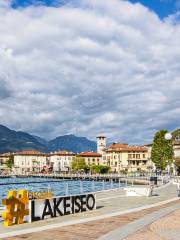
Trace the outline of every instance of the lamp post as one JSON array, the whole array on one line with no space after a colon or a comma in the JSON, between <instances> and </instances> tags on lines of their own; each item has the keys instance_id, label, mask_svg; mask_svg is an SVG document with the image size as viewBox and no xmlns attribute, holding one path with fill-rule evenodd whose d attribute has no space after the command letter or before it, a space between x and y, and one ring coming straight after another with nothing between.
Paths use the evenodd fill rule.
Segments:
<instances>
[{"instance_id":1,"label":"lamp post","mask_svg":"<svg viewBox=\"0 0 180 240\"><path fill-rule=\"evenodd\" d=\"M165 134L165 139L167 140L171 140L172 138L172 134L168 132L168 133Z\"/></svg>"},{"instance_id":2,"label":"lamp post","mask_svg":"<svg viewBox=\"0 0 180 240\"><path fill-rule=\"evenodd\" d=\"M173 137L171 133L169 132L165 134L165 140L170 141L172 138ZM170 167L168 159L167 162L166 160L167 165L168 177L170 174Z\"/></svg>"}]
</instances>

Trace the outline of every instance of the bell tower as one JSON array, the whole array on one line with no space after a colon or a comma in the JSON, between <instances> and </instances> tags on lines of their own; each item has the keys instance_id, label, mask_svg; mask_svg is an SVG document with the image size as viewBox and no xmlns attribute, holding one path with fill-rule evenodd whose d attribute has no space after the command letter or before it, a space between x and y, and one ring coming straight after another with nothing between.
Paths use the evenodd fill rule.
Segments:
<instances>
[{"instance_id":1,"label":"bell tower","mask_svg":"<svg viewBox=\"0 0 180 240\"><path fill-rule=\"evenodd\" d=\"M97 136L97 152L101 154L103 153L104 148L106 148L106 137L104 136Z\"/></svg>"}]
</instances>

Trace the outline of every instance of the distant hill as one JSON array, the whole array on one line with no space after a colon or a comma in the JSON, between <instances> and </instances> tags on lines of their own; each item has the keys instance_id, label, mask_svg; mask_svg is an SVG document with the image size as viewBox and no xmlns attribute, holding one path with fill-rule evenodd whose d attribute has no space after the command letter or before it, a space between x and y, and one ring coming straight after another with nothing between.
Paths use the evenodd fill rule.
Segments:
<instances>
[{"instance_id":1,"label":"distant hill","mask_svg":"<svg viewBox=\"0 0 180 240\"><path fill-rule=\"evenodd\" d=\"M27 133L23 132L18 132L10 129L2 125L0 125L0 153L9 152L13 152L26 149L33 149L42 151L46 151L46 147L38 141L31 135Z\"/></svg>"},{"instance_id":2,"label":"distant hill","mask_svg":"<svg viewBox=\"0 0 180 240\"><path fill-rule=\"evenodd\" d=\"M40 143L46 146L48 146L48 141L47 141L44 139L38 136L33 135L34 138Z\"/></svg>"},{"instance_id":3,"label":"distant hill","mask_svg":"<svg viewBox=\"0 0 180 240\"><path fill-rule=\"evenodd\" d=\"M87 138L83 137L79 137L72 135L68 135L60 136L50 141L46 141L46 140L37 136L34 136L29 134L25 132L15 131L8 128L2 125L0 125L0 153L10 152L14 152L18 151L31 149L38 150L44 152L48 152L61 150L65 150L72 151L76 153L86 151L96 151L96 142L88 140Z\"/></svg>"},{"instance_id":4,"label":"distant hill","mask_svg":"<svg viewBox=\"0 0 180 240\"><path fill-rule=\"evenodd\" d=\"M78 137L74 135L66 135L58 137L53 140L49 141L48 146L48 151L66 150L71 151L76 153L86 151L96 151L96 142L88 140L87 138L83 137Z\"/></svg>"}]
</instances>

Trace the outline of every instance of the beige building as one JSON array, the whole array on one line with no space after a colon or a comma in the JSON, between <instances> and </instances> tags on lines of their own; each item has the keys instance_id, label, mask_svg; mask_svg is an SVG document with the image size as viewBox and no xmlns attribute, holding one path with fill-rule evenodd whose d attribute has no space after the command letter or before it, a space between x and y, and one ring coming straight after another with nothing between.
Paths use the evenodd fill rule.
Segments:
<instances>
[{"instance_id":1,"label":"beige building","mask_svg":"<svg viewBox=\"0 0 180 240\"><path fill-rule=\"evenodd\" d=\"M0 172L7 169L7 165L6 165L11 155L11 153L2 153L4 154L0 154Z\"/></svg>"},{"instance_id":2,"label":"beige building","mask_svg":"<svg viewBox=\"0 0 180 240\"><path fill-rule=\"evenodd\" d=\"M84 158L87 165L94 165L92 164L97 165L101 165L103 164L102 159L102 154L95 152L83 152L78 155L79 156Z\"/></svg>"},{"instance_id":3,"label":"beige building","mask_svg":"<svg viewBox=\"0 0 180 240\"><path fill-rule=\"evenodd\" d=\"M56 152L50 153L49 158L50 165L52 166L54 172L68 172L71 168L73 157L77 155L76 154L72 152L64 151L60 151Z\"/></svg>"},{"instance_id":4,"label":"beige building","mask_svg":"<svg viewBox=\"0 0 180 240\"><path fill-rule=\"evenodd\" d=\"M180 141L175 141L173 144L174 154L175 159L176 158L180 158Z\"/></svg>"},{"instance_id":5,"label":"beige building","mask_svg":"<svg viewBox=\"0 0 180 240\"><path fill-rule=\"evenodd\" d=\"M11 153L2 153L4 154L0 154L0 163L1 167L2 165L6 165L6 164L8 161L11 155Z\"/></svg>"},{"instance_id":6,"label":"beige building","mask_svg":"<svg viewBox=\"0 0 180 240\"><path fill-rule=\"evenodd\" d=\"M112 171L115 172L119 172L123 170L125 170L129 172L133 172L142 170L143 171L148 171L148 168L150 164L150 162L148 159L148 151L146 147L136 146L130 146L127 144L119 143L115 143L106 148L104 155L103 153L103 161L105 165L109 165L110 166Z\"/></svg>"},{"instance_id":7,"label":"beige building","mask_svg":"<svg viewBox=\"0 0 180 240\"><path fill-rule=\"evenodd\" d=\"M119 172L123 170L125 170L129 172L142 171L149 171L150 168L152 168L152 163L150 159L150 152L148 147L142 146L131 146L127 144L121 143L116 143L112 144L108 147L106 147L106 137L102 136L98 136L97 139L97 152L101 154L102 154L102 164L110 166L112 172Z\"/></svg>"},{"instance_id":8,"label":"beige building","mask_svg":"<svg viewBox=\"0 0 180 240\"><path fill-rule=\"evenodd\" d=\"M30 150L25 150L27 151L16 152L14 155L14 165L15 173L18 174L22 174L34 172L38 173L42 171L48 164L48 159L47 155L38 151Z\"/></svg>"}]
</instances>

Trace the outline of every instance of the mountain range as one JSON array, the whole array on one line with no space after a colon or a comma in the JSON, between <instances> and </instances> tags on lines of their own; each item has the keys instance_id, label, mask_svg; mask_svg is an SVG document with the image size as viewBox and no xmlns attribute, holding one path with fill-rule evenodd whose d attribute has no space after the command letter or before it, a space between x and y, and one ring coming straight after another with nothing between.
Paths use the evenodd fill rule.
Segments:
<instances>
[{"instance_id":1,"label":"mountain range","mask_svg":"<svg viewBox=\"0 0 180 240\"><path fill-rule=\"evenodd\" d=\"M64 150L71 151L75 153L77 153L87 151L96 151L96 142L90 140L85 137L78 137L74 135L69 135L59 136L52 140L48 141L38 136L35 136L25 132L18 131L12 130L6 127L7 126L0 125L0 153L10 152L14 152L18 151L31 149L36 150L43 152L48 152Z\"/></svg>"}]
</instances>

